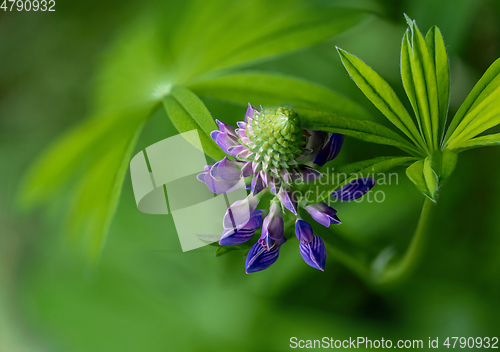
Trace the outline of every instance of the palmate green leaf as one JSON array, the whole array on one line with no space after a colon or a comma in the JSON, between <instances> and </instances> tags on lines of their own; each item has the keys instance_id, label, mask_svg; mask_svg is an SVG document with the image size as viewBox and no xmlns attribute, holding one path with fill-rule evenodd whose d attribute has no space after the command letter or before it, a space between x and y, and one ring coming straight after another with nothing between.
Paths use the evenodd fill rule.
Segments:
<instances>
[{"instance_id":1,"label":"palmate green leaf","mask_svg":"<svg viewBox=\"0 0 500 352\"><path fill-rule=\"evenodd\" d=\"M381 157L367 160L341 166L337 168L331 173L329 172L320 179L313 182L309 182L298 190L303 197L302 201L306 201L310 205L327 199L334 190L345 185L358 178L368 177L372 177L376 179L379 174L387 172L396 167L408 164L418 159L410 157Z\"/></svg>"},{"instance_id":2,"label":"palmate green leaf","mask_svg":"<svg viewBox=\"0 0 500 352\"><path fill-rule=\"evenodd\" d=\"M355 56L339 48L337 48L342 61L350 76L364 94L387 118L418 146L425 151L426 147L412 119L394 91L386 81L364 62Z\"/></svg>"},{"instance_id":3,"label":"palmate green leaf","mask_svg":"<svg viewBox=\"0 0 500 352\"><path fill-rule=\"evenodd\" d=\"M247 1L219 0L210 1L194 0L168 1L157 3L154 10L145 12L125 29L108 51L98 75L99 84L95 96L99 110L147 101L160 102L169 86L186 84L197 80L200 76L208 74L213 75L222 70L248 65L257 61L268 60L282 54L316 44L332 37L356 25L369 16L366 11L346 7L336 1L327 3L323 1L297 0L271 2L266 0Z\"/></svg>"},{"instance_id":4,"label":"palmate green leaf","mask_svg":"<svg viewBox=\"0 0 500 352\"><path fill-rule=\"evenodd\" d=\"M367 17L367 12L360 9L348 8L341 2L335 1L328 2L318 1L291 0L286 2L272 2L265 0L248 2L227 1L209 2L211 8L207 10L209 14L200 14L205 10L193 9L206 21L190 20L185 29L193 32L192 26L196 26L196 37L193 42L188 42L189 52L205 52L198 61L193 72L196 75L246 65L297 49L315 44L332 37L354 26ZM205 2L201 1L200 7L206 7Z\"/></svg>"},{"instance_id":5,"label":"palmate green leaf","mask_svg":"<svg viewBox=\"0 0 500 352\"><path fill-rule=\"evenodd\" d=\"M137 128L130 129L128 133L123 133L111 148L103 153L83 175L76 194L74 205L70 210L66 226L68 235L82 242L87 256L94 261L98 260L106 239L107 234L117 206L123 183L134 149L142 129L142 125Z\"/></svg>"},{"instance_id":6,"label":"palmate green leaf","mask_svg":"<svg viewBox=\"0 0 500 352\"><path fill-rule=\"evenodd\" d=\"M489 99L489 97L497 91L500 86L500 59L497 59L488 69L471 91L453 118L447 131L445 139L444 146L447 146L454 141L455 138L462 133L476 116L478 106L484 106L484 101ZM472 112L476 110L475 114Z\"/></svg>"},{"instance_id":7,"label":"palmate green leaf","mask_svg":"<svg viewBox=\"0 0 500 352\"><path fill-rule=\"evenodd\" d=\"M429 53L434 65L435 71L438 95L439 115L439 128L438 135L440 138L443 136L449 107L450 85L450 78L449 59L443 37L439 28L434 26L429 29L426 35L425 39Z\"/></svg>"},{"instance_id":8,"label":"palmate green leaf","mask_svg":"<svg viewBox=\"0 0 500 352\"><path fill-rule=\"evenodd\" d=\"M425 39L414 22L405 15L409 28L404 36L401 54L401 72L405 89L409 98L420 126L422 132L428 145L431 150L437 150L439 142L439 109L436 73L434 62L429 53Z\"/></svg>"},{"instance_id":9,"label":"palmate green leaf","mask_svg":"<svg viewBox=\"0 0 500 352\"><path fill-rule=\"evenodd\" d=\"M210 113L201 100L192 92L184 87L177 86L172 89L171 94L163 98L164 106L170 119L176 128L180 133L187 132L196 129L200 139L202 150L213 159L218 160L222 159L225 155L218 145L213 140L210 136L210 133L218 128ZM195 146L199 147L198 142L188 140Z\"/></svg>"},{"instance_id":10,"label":"palmate green leaf","mask_svg":"<svg viewBox=\"0 0 500 352\"><path fill-rule=\"evenodd\" d=\"M116 115L111 118L105 118L99 117L90 119L69 131L60 139L48 148L44 153L29 169L24 179L18 199L20 203L21 207L28 209L50 199L53 194L58 192L64 183L73 175L77 168L81 166L83 160L86 160L102 139L116 125Z\"/></svg>"},{"instance_id":11,"label":"palmate green leaf","mask_svg":"<svg viewBox=\"0 0 500 352\"><path fill-rule=\"evenodd\" d=\"M214 78L216 71L245 65L318 43L355 25L368 16L362 10L343 8L334 2L295 0L284 2L219 0L215 1L187 0L183 1L166 1L157 3L153 11L144 11L119 36L107 51L98 74L93 103L95 114L115 117L92 120L65 136L40 158L28 176L21 197L23 205L30 206L49 200L78 171L80 178L79 189L69 189L75 204L69 218L75 237L82 238L84 232L88 234L88 246L94 257L104 241L107 227L114 211L131 149L144 121L148 118L150 110L162 103L180 132L197 128L205 152L215 159L225 156L208 135L216 126L205 107L194 94L179 87L188 82L197 81L200 75L209 73ZM142 113L136 115L134 106L146 106ZM123 109L129 110L126 114L114 112Z\"/></svg>"},{"instance_id":12,"label":"palmate green leaf","mask_svg":"<svg viewBox=\"0 0 500 352\"><path fill-rule=\"evenodd\" d=\"M298 108L296 110L300 116L304 128L315 130L319 130L343 134L349 136L366 141L379 144L389 145L397 147L406 152L416 156L422 155L420 150L416 149L412 144L390 129L375 122L371 121L362 121L342 116L338 114L330 112Z\"/></svg>"},{"instance_id":13,"label":"palmate green leaf","mask_svg":"<svg viewBox=\"0 0 500 352\"><path fill-rule=\"evenodd\" d=\"M71 208L66 219L65 233L76 240L85 240L86 253L94 259L98 257L114 213L130 158L142 127L151 113L149 109L142 107L99 116L87 121L64 137L48 150L30 170L24 183L20 197L21 204L28 208L44 202L50 202L56 193L64 189L71 200ZM68 179L76 179L78 187L66 189Z\"/></svg>"},{"instance_id":14,"label":"palmate green leaf","mask_svg":"<svg viewBox=\"0 0 500 352\"><path fill-rule=\"evenodd\" d=\"M367 111L352 101L329 89L305 80L285 75L260 72L243 72L228 74L187 86L199 95L212 97L217 99L247 105L250 101L254 106L265 105L276 106L289 104L295 107L332 111L344 116L366 120L371 118Z\"/></svg>"},{"instance_id":15,"label":"palmate green leaf","mask_svg":"<svg viewBox=\"0 0 500 352\"><path fill-rule=\"evenodd\" d=\"M455 150L458 152L475 148L487 146L499 146L500 144L500 133L496 133L498 134L492 134L471 139L465 142L461 143L459 147Z\"/></svg>"},{"instance_id":16,"label":"palmate green leaf","mask_svg":"<svg viewBox=\"0 0 500 352\"><path fill-rule=\"evenodd\" d=\"M475 137L487 130L499 124L500 124L500 104L498 103L500 98L500 87L469 111L462 121L462 122L451 136L446 146L447 149L454 150L461 148L462 144Z\"/></svg>"},{"instance_id":17,"label":"palmate green leaf","mask_svg":"<svg viewBox=\"0 0 500 352\"><path fill-rule=\"evenodd\" d=\"M27 172L20 191L18 199L21 206L27 209L50 200L53 195L61 190L69 179L77 172L84 173L88 164L92 162L100 152L113 147L116 140L122 132L132 133L129 129L139 128L152 112L144 107L124 111L95 116L83 122L74 128L48 148L36 161Z\"/></svg>"}]
</instances>

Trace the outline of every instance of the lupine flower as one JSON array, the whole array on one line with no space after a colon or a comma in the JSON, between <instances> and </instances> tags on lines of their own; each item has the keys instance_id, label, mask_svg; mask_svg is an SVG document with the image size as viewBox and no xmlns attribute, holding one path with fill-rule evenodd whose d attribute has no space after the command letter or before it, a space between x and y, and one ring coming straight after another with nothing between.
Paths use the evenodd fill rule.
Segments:
<instances>
[{"instance_id":1,"label":"lupine flower","mask_svg":"<svg viewBox=\"0 0 500 352\"><path fill-rule=\"evenodd\" d=\"M205 183L210 190L217 194L224 194L244 187L251 192L245 199L237 201L229 207L223 219L224 230L219 245L237 245L249 241L258 229L262 227L260 239L251 247L246 260L246 273L254 272L269 268L278 258L280 246L286 242L283 216L287 210L297 218L296 227L296 234L299 241L299 250L305 262L316 269L324 270L326 259L326 250L322 239L313 234L311 226L299 216L300 205L293 188L294 182L310 182L322 177L322 173L313 168L313 164L321 166L333 159L339 154L343 143L343 135L302 129L298 114L291 108L285 106L274 109L256 109L249 104L245 119L235 128L217 120L219 130L213 131L211 136L224 152L233 159L226 157L212 165L206 166L203 172L198 175L198 180ZM303 207L314 220L325 226L341 223L334 209L321 202ZM374 186L375 182L371 179L361 179L365 182L351 183L332 193L334 197L346 201L357 199ZM260 199L267 194L272 196L270 208L266 216L262 221L263 210L257 210Z\"/></svg>"}]
</instances>

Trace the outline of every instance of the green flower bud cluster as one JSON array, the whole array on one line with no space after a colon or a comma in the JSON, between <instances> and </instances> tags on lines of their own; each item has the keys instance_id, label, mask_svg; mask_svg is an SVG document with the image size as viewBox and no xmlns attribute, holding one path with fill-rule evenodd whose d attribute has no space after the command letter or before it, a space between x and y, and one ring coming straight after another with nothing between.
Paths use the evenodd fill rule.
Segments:
<instances>
[{"instance_id":1,"label":"green flower bud cluster","mask_svg":"<svg viewBox=\"0 0 500 352\"><path fill-rule=\"evenodd\" d=\"M255 114L251 123L246 129L246 133L250 141L247 146L252 153L254 157L253 161L264 163L264 170L273 165L278 169L284 167L294 166L298 164L295 159L304 151L302 149L306 142L299 117L293 109L288 107L280 107L273 109L267 109L257 114Z\"/></svg>"}]
</instances>

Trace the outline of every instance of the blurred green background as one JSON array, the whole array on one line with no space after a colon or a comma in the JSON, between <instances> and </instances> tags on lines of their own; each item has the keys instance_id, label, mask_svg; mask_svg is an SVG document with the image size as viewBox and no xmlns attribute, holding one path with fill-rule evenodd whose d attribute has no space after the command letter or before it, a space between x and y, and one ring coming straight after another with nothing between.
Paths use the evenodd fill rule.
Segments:
<instances>
[{"instance_id":1,"label":"blurred green background","mask_svg":"<svg viewBox=\"0 0 500 352\"><path fill-rule=\"evenodd\" d=\"M56 2L56 12L0 12L0 351L95 351L288 351L290 336L306 339L365 337L373 339L423 339L452 336L499 336L498 319L500 315L500 200L500 148L483 148L461 154L456 171L442 190L425 252L416 272L400 286L388 289L369 288L350 271L332 259L322 273L304 264L294 243L283 246L279 261L268 270L247 276L244 271L244 257L236 251L215 259L212 246L182 253L171 216L146 215L137 210L128 173L119 204L99 266L89 266L73 242L61 233L63 197L54 198L53 206L28 214L17 211L16 198L22 177L39 152L70 127L90 114L97 70L107 54L107 49L142 12L154 10L157 2L91 1ZM375 4L376 15L345 33L323 43L251 67L292 74L325 85L361 104L374 115L378 114L346 74L335 50L335 44L362 58L388 81L402 98L404 94L399 76L399 49L405 26L403 12L415 19L423 32L436 23L443 33L451 61L451 113L455 112L478 78L500 54L500 2L496 0L382 0ZM399 186L379 186L387 194L385 203L340 204L337 209L344 224L322 234L326 241L350 241L372 253L392 244L401 252L406 248L418 218L423 198L400 169ZM398 150L347 138L338 164L385 155L398 155ZM137 150L176 133L161 111L152 118L141 136ZM223 120L245 115L245 109L206 98L205 103L214 116Z\"/></svg>"}]
</instances>

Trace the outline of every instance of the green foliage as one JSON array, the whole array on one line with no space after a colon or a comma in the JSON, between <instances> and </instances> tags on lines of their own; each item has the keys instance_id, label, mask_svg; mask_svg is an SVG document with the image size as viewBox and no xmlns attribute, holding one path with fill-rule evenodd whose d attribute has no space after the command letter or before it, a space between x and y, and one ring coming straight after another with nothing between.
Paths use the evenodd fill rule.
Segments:
<instances>
[{"instance_id":1,"label":"green foliage","mask_svg":"<svg viewBox=\"0 0 500 352\"><path fill-rule=\"evenodd\" d=\"M439 112L436 72L432 57L430 56L425 39L413 21L406 17L409 27L403 38L403 42L401 52L401 70L403 82L407 95L411 103L422 134L430 151L436 150L438 146Z\"/></svg>"},{"instance_id":2,"label":"green foliage","mask_svg":"<svg viewBox=\"0 0 500 352\"><path fill-rule=\"evenodd\" d=\"M500 59L497 59L488 69L474 87L470 93L462 104L451 122L445 138L445 146L449 147L459 135L464 132L469 124L476 118L478 114L486 110L484 105L490 106L493 101L492 96L497 93L500 86ZM477 109L480 105L483 109Z\"/></svg>"},{"instance_id":3,"label":"green foliage","mask_svg":"<svg viewBox=\"0 0 500 352\"><path fill-rule=\"evenodd\" d=\"M338 52L345 67L353 80L369 100L397 127L409 138L416 144L424 146L422 141L421 143L421 138L411 118L401 102L393 90L386 81L371 68L358 58L342 49L338 48Z\"/></svg>"},{"instance_id":4,"label":"green foliage","mask_svg":"<svg viewBox=\"0 0 500 352\"><path fill-rule=\"evenodd\" d=\"M438 136L442 136L445 126L448 112L450 89L450 76L449 61L443 37L438 27L434 26L430 28L425 37L426 44L429 54L434 66L436 79L439 111L439 127Z\"/></svg>"},{"instance_id":5,"label":"green foliage","mask_svg":"<svg viewBox=\"0 0 500 352\"><path fill-rule=\"evenodd\" d=\"M171 93L163 98L163 103L168 115L178 132L182 133L197 129L201 144L201 150L212 158L216 160L222 159L225 155L223 151L218 146L210 136L210 133L218 128L210 113L200 99L192 92L186 88L179 86L173 87ZM198 147L196 141L190 141L194 145Z\"/></svg>"},{"instance_id":6,"label":"green foliage","mask_svg":"<svg viewBox=\"0 0 500 352\"><path fill-rule=\"evenodd\" d=\"M366 112L338 94L301 80L269 74L260 74L260 85L251 84L244 75L225 76L228 70L271 58L321 42L356 25L368 16L365 10L346 7L341 1L326 4L321 1L292 0L285 3L260 0L249 2L191 0L180 2L159 2L153 11L147 12L125 30L108 51L99 72L94 97L94 115L103 117L91 119L63 137L41 156L30 171L21 195L21 203L27 207L50 201L74 177L76 184L66 189L72 205L66 222L70 225L66 232L72 237L85 241L88 256L97 258L105 240L107 230L117 204L128 163L143 125L155 111L163 105L177 130L181 132L197 129L205 152L215 160L225 156L209 136L217 126L203 103L187 86L191 85L210 95L213 87L213 95L226 100L243 99L246 93L252 99L270 96L257 104L266 104L279 99L300 103L299 93L303 94L302 101L310 106L319 100L329 100L320 106L333 110L339 109L343 113L366 117ZM218 95L216 84L243 85L245 78L249 88L241 87L239 94L226 97ZM295 92L292 98L286 98L287 92L280 92L285 87Z\"/></svg>"},{"instance_id":7,"label":"green foliage","mask_svg":"<svg viewBox=\"0 0 500 352\"><path fill-rule=\"evenodd\" d=\"M189 85L190 89L202 96L206 96L225 101L241 104L246 106L249 102L255 106L263 105L274 106L292 105L295 107L337 112L340 115L360 119L367 119L371 118L365 109L339 94L329 89L295 77L279 74L247 71L227 74Z\"/></svg>"},{"instance_id":8,"label":"green foliage","mask_svg":"<svg viewBox=\"0 0 500 352\"><path fill-rule=\"evenodd\" d=\"M73 178L76 185L72 190L73 197L65 224L65 233L76 240L82 241L90 257L96 260L101 249L118 201L126 171L136 143L148 114L145 109L132 109L118 113L95 117L75 129L55 144L32 168L26 177L20 198L21 204L28 208L43 202L50 202L54 196L62 187L69 178Z\"/></svg>"},{"instance_id":9,"label":"green foliage","mask_svg":"<svg viewBox=\"0 0 500 352\"><path fill-rule=\"evenodd\" d=\"M481 133L500 124L500 60L495 61L476 85L462 105L445 132L449 101L450 84L449 61L442 35L439 29L435 26L430 29L424 38L414 21L405 15L409 27L403 37L401 48L401 75L404 89L413 108L415 119L411 118L391 87L377 73L361 60L343 50L338 48L341 60L353 80L365 95L381 112L413 142L417 150L425 151L420 159L407 169L407 176L424 195L434 200L440 183L450 176L456 166L458 152L476 147L500 144L498 135L476 137ZM355 128L349 126L350 131L345 133L370 142L382 143L382 140L365 133L353 133ZM409 151L407 146L396 145L402 149ZM384 130L384 136L389 136L388 132Z\"/></svg>"},{"instance_id":10,"label":"green foliage","mask_svg":"<svg viewBox=\"0 0 500 352\"><path fill-rule=\"evenodd\" d=\"M461 143L459 148L457 148L457 152L458 152L466 150L485 146L495 146L500 145L500 134L491 134L489 135L483 136L475 138L473 138L465 142Z\"/></svg>"},{"instance_id":11,"label":"green foliage","mask_svg":"<svg viewBox=\"0 0 500 352\"><path fill-rule=\"evenodd\" d=\"M413 146L406 140L390 129L375 122L369 121L362 121L338 115L338 114L329 112L305 109L296 109L300 116L304 127L313 130L320 130L344 134L350 136L370 142L380 144L391 145L399 148L413 155L419 155L420 151Z\"/></svg>"},{"instance_id":12,"label":"green foliage","mask_svg":"<svg viewBox=\"0 0 500 352\"><path fill-rule=\"evenodd\" d=\"M98 256L118 200L126 169L142 127L155 110L163 106L176 129L181 133L197 128L204 151L215 160L225 156L210 137L210 132L218 127L198 95L240 104L270 105L289 104L296 108L306 128L340 133L373 143L394 146L410 154L411 158L393 158L369 161L366 167L383 171L421 158L408 169L409 177L425 195L434 200L440 183L451 174L456 164L456 152L479 146L499 144L497 136L476 136L500 123L500 106L495 102L500 96L500 62L495 62L478 83L457 113L444 137L449 97L449 63L443 38L438 27L432 27L424 38L414 22L407 17L409 28L403 38L401 50L401 73L404 87L414 111L413 119L388 83L362 60L338 48L340 57L351 78L372 102L405 136L373 121L364 110L348 99L326 88L290 76L259 72L228 72L234 69L315 44L354 26L367 16L363 10L346 7L342 1L326 4L320 1L292 0L284 10L282 4L257 1L250 3L222 0L215 3L192 0L187 2L162 4L153 12L147 13L125 31L108 53L98 76L95 98L95 116L103 116L88 121L62 138L37 161L27 177L21 197L22 203L28 207L49 201L73 177L77 186L70 187L73 202L68 219L70 235L85 240L91 256Z\"/></svg>"},{"instance_id":13,"label":"green foliage","mask_svg":"<svg viewBox=\"0 0 500 352\"><path fill-rule=\"evenodd\" d=\"M435 202L435 198L438 186L438 177L432 168L430 159L428 157L423 160L419 160L406 169L406 173L409 179L416 185L417 189L429 198Z\"/></svg>"}]
</instances>

